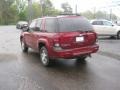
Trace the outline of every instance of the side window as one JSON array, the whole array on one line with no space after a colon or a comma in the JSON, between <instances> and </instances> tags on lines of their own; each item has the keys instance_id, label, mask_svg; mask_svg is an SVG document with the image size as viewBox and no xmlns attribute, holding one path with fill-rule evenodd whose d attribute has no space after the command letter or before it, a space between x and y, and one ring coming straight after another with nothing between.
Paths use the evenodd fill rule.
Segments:
<instances>
[{"instance_id":1,"label":"side window","mask_svg":"<svg viewBox=\"0 0 120 90\"><path fill-rule=\"evenodd\" d=\"M57 28L56 19L54 18L47 18L45 21L45 28L47 32L55 32Z\"/></svg>"},{"instance_id":2,"label":"side window","mask_svg":"<svg viewBox=\"0 0 120 90\"><path fill-rule=\"evenodd\" d=\"M42 31L42 19L38 19L36 24L36 28L35 31Z\"/></svg>"},{"instance_id":3,"label":"side window","mask_svg":"<svg viewBox=\"0 0 120 90\"><path fill-rule=\"evenodd\" d=\"M94 21L93 20L92 25L103 25L103 22L101 21Z\"/></svg>"},{"instance_id":4,"label":"side window","mask_svg":"<svg viewBox=\"0 0 120 90\"><path fill-rule=\"evenodd\" d=\"M93 21L92 24L93 25L97 25L97 21Z\"/></svg>"},{"instance_id":5,"label":"side window","mask_svg":"<svg viewBox=\"0 0 120 90\"><path fill-rule=\"evenodd\" d=\"M112 23L107 21L103 21L103 24L107 26L112 26Z\"/></svg>"},{"instance_id":6,"label":"side window","mask_svg":"<svg viewBox=\"0 0 120 90\"><path fill-rule=\"evenodd\" d=\"M30 25L30 27L29 25L30 29L34 29L36 24L36 20L33 20Z\"/></svg>"}]
</instances>

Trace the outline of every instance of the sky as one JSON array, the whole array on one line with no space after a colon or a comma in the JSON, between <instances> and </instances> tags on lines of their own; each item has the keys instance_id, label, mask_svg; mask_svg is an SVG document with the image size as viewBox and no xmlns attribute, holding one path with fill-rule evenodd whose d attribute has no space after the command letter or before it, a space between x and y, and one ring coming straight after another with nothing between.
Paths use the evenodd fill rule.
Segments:
<instances>
[{"instance_id":1,"label":"sky","mask_svg":"<svg viewBox=\"0 0 120 90\"><path fill-rule=\"evenodd\" d=\"M108 0L51 0L54 6L59 9L61 8L61 4L65 2L68 2L71 6L73 9L74 12L75 8L76 3L78 7L78 11L81 12L85 11L89 9L97 6L98 7L102 6L103 4L107 3Z\"/></svg>"},{"instance_id":2,"label":"sky","mask_svg":"<svg viewBox=\"0 0 120 90\"><path fill-rule=\"evenodd\" d=\"M92 10L93 11L95 7L97 12L97 10L103 10L109 13L110 11L110 9L112 9L112 13L113 13L120 17L120 6L116 6L119 4L120 4L120 0L51 0L52 3L55 8L58 9L62 10L61 5L62 3L67 2L70 4L73 9L73 12L75 12L75 6L77 3L78 10L77 8L78 13L83 12L88 10ZM35 0L38 1L40 0Z\"/></svg>"}]
</instances>

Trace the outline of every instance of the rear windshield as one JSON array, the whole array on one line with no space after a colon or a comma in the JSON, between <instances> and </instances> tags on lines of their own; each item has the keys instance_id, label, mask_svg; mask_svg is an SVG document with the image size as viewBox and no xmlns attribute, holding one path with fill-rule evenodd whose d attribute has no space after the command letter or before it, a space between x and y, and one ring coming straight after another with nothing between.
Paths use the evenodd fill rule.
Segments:
<instances>
[{"instance_id":1,"label":"rear windshield","mask_svg":"<svg viewBox=\"0 0 120 90\"><path fill-rule=\"evenodd\" d=\"M92 31L93 29L92 25L91 25L87 19L83 17L66 17L68 18L62 17L64 18L60 18L58 19L59 23L59 28L60 32L64 32L77 31Z\"/></svg>"}]
</instances>

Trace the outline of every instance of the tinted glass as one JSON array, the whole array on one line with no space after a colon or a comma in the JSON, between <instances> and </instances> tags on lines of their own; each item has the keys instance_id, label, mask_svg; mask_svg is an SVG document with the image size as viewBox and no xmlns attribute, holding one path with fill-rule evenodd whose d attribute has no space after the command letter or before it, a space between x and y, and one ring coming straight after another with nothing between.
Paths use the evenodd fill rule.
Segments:
<instances>
[{"instance_id":1,"label":"tinted glass","mask_svg":"<svg viewBox=\"0 0 120 90\"><path fill-rule=\"evenodd\" d=\"M57 28L57 26L56 19L54 18L47 18L46 21L45 28L47 32L55 32Z\"/></svg>"},{"instance_id":2,"label":"tinted glass","mask_svg":"<svg viewBox=\"0 0 120 90\"><path fill-rule=\"evenodd\" d=\"M34 28L36 24L36 20L35 20L33 21L32 21L29 27L31 28L29 29L33 29Z\"/></svg>"},{"instance_id":3,"label":"tinted glass","mask_svg":"<svg viewBox=\"0 0 120 90\"><path fill-rule=\"evenodd\" d=\"M92 25L103 25L103 22L101 21L94 21L93 20Z\"/></svg>"},{"instance_id":4,"label":"tinted glass","mask_svg":"<svg viewBox=\"0 0 120 90\"><path fill-rule=\"evenodd\" d=\"M59 28L60 32L64 32L77 31L92 31L93 29L92 25L91 25L87 19L83 17L62 17L64 18L60 18L58 19L59 23Z\"/></svg>"},{"instance_id":5,"label":"tinted glass","mask_svg":"<svg viewBox=\"0 0 120 90\"><path fill-rule=\"evenodd\" d=\"M37 22L36 27L36 31L42 31L42 19L38 19Z\"/></svg>"}]
</instances>

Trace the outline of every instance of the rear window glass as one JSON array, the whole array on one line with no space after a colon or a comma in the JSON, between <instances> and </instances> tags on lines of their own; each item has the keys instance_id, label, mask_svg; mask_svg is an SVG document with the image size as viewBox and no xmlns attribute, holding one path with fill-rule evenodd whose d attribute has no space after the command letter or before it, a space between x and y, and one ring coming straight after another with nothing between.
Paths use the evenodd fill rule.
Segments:
<instances>
[{"instance_id":1,"label":"rear window glass","mask_svg":"<svg viewBox=\"0 0 120 90\"><path fill-rule=\"evenodd\" d=\"M57 27L56 23L56 19L54 18L46 18L46 31L49 32L56 32Z\"/></svg>"},{"instance_id":2,"label":"rear window glass","mask_svg":"<svg viewBox=\"0 0 120 90\"><path fill-rule=\"evenodd\" d=\"M64 32L77 31L92 31L93 29L92 25L91 25L87 19L83 17L69 17L71 18L68 17L66 18L60 18L58 19L59 23L59 28L60 32Z\"/></svg>"}]
</instances>

